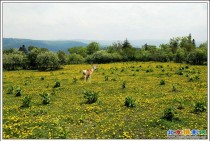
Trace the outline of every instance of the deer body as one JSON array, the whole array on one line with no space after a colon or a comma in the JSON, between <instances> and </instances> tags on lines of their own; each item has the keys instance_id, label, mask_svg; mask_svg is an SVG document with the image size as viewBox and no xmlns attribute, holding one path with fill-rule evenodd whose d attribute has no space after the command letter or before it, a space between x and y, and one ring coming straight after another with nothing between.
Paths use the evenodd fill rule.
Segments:
<instances>
[{"instance_id":1,"label":"deer body","mask_svg":"<svg viewBox=\"0 0 210 141\"><path fill-rule=\"evenodd\" d=\"M93 66L92 69L83 70L83 74L84 80L88 81L86 80L91 79L91 76L94 71L96 68L96 66Z\"/></svg>"}]
</instances>

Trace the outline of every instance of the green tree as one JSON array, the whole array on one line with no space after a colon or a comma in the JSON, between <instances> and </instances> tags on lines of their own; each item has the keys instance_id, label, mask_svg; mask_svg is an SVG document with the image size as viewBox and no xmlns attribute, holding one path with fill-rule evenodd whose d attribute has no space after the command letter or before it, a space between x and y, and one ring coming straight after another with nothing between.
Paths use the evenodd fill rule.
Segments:
<instances>
[{"instance_id":1,"label":"green tree","mask_svg":"<svg viewBox=\"0 0 210 141\"><path fill-rule=\"evenodd\" d=\"M47 70L53 70L58 69L60 64L59 63L59 59L56 53L54 53L50 51L46 52L42 52L37 55L36 61L38 70L44 71Z\"/></svg>"},{"instance_id":2,"label":"green tree","mask_svg":"<svg viewBox=\"0 0 210 141\"><path fill-rule=\"evenodd\" d=\"M90 55L98 51L99 51L100 47L99 43L95 42L91 42L87 47L87 53Z\"/></svg>"},{"instance_id":3,"label":"green tree","mask_svg":"<svg viewBox=\"0 0 210 141\"><path fill-rule=\"evenodd\" d=\"M84 57L79 54L73 53L74 54L70 54L68 58L68 63L71 64L78 64L86 62L85 61L85 59L83 58Z\"/></svg>"},{"instance_id":4,"label":"green tree","mask_svg":"<svg viewBox=\"0 0 210 141\"><path fill-rule=\"evenodd\" d=\"M123 43L122 45L122 49L132 48L132 46L127 39L126 37L126 39Z\"/></svg>"},{"instance_id":5,"label":"green tree","mask_svg":"<svg viewBox=\"0 0 210 141\"><path fill-rule=\"evenodd\" d=\"M67 56L65 52L60 50L57 52L57 54L59 59L59 63L62 65L68 64L67 63Z\"/></svg>"},{"instance_id":6,"label":"green tree","mask_svg":"<svg viewBox=\"0 0 210 141\"><path fill-rule=\"evenodd\" d=\"M81 55L82 57L86 57L87 55L87 48L82 46L78 46L70 48L69 47L68 52L71 54L75 53Z\"/></svg>"},{"instance_id":7,"label":"green tree","mask_svg":"<svg viewBox=\"0 0 210 141\"><path fill-rule=\"evenodd\" d=\"M17 51L19 52L15 52L6 54L7 53L3 54L3 68L7 70L16 70L21 67L22 67L25 55L21 52Z\"/></svg>"},{"instance_id":8,"label":"green tree","mask_svg":"<svg viewBox=\"0 0 210 141\"><path fill-rule=\"evenodd\" d=\"M185 59L186 57L184 49L180 48L178 48L175 55L175 62L180 63L187 60Z\"/></svg>"}]
</instances>

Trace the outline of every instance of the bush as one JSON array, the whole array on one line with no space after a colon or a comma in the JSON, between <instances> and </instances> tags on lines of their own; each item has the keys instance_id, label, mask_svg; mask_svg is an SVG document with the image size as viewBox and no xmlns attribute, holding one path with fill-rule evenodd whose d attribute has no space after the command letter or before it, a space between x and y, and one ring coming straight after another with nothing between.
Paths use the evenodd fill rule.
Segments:
<instances>
[{"instance_id":1,"label":"bush","mask_svg":"<svg viewBox=\"0 0 210 141\"><path fill-rule=\"evenodd\" d=\"M165 85L165 80L161 80L160 83L160 85Z\"/></svg>"},{"instance_id":2,"label":"bush","mask_svg":"<svg viewBox=\"0 0 210 141\"><path fill-rule=\"evenodd\" d=\"M136 107L135 101L136 100L131 97L131 96L127 96L125 99L125 101L124 105L128 107L132 107L130 108L135 107Z\"/></svg>"},{"instance_id":3,"label":"bush","mask_svg":"<svg viewBox=\"0 0 210 141\"><path fill-rule=\"evenodd\" d=\"M122 89L125 89L126 87L126 81L123 81L122 85Z\"/></svg>"},{"instance_id":4,"label":"bush","mask_svg":"<svg viewBox=\"0 0 210 141\"><path fill-rule=\"evenodd\" d=\"M60 65L59 63L59 59L57 54L49 51L45 52L42 52L38 54L36 59L38 70L42 71L49 70L53 70L58 69Z\"/></svg>"},{"instance_id":5,"label":"bush","mask_svg":"<svg viewBox=\"0 0 210 141\"><path fill-rule=\"evenodd\" d=\"M15 96L21 96L22 94L22 92L19 86L16 90Z\"/></svg>"},{"instance_id":6,"label":"bush","mask_svg":"<svg viewBox=\"0 0 210 141\"><path fill-rule=\"evenodd\" d=\"M77 83L78 79L75 77L74 76L73 81L74 84Z\"/></svg>"},{"instance_id":7,"label":"bush","mask_svg":"<svg viewBox=\"0 0 210 141\"><path fill-rule=\"evenodd\" d=\"M199 114L197 113L204 112L206 109L206 107L203 102L197 102L196 104L195 102L194 109L194 113Z\"/></svg>"},{"instance_id":8,"label":"bush","mask_svg":"<svg viewBox=\"0 0 210 141\"><path fill-rule=\"evenodd\" d=\"M32 97L28 96L25 96L23 100L23 103L21 107L30 107L31 105L31 101Z\"/></svg>"},{"instance_id":9,"label":"bush","mask_svg":"<svg viewBox=\"0 0 210 141\"><path fill-rule=\"evenodd\" d=\"M7 94L13 94L13 90L14 90L13 86L9 86L7 90Z\"/></svg>"},{"instance_id":10,"label":"bush","mask_svg":"<svg viewBox=\"0 0 210 141\"><path fill-rule=\"evenodd\" d=\"M172 121L174 117L175 113L174 115L174 110L172 108L168 108L164 110L164 114L163 119L165 119L169 121Z\"/></svg>"},{"instance_id":11,"label":"bush","mask_svg":"<svg viewBox=\"0 0 210 141\"><path fill-rule=\"evenodd\" d=\"M56 81L54 87L53 88L61 87L60 86L60 82L58 81Z\"/></svg>"},{"instance_id":12,"label":"bush","mask_svg":"<svg viewBox=\"0 0 210 141\"><path fill-rule=\"evenodd\" d=\"M105 81L108 81L108 76L106 75L105 77Z\"/></svg>"},{"instance_id":13,"label":"bush","mask_svg":"<svg viewBox=\"0 0 210 141\"><path fill-rule=\"evenodd\" d=\"M79 54L73 53L74 54L70 54L68 59L68 63L71 64L80 64L85 62L85 59L83 58L84 57Z\"/></svg>"},{"instance_id":14,"label":"bush","mask_svg":"<svg viewBox=\"0 0 210 141\"><path fill-rule=\"evenodd\" d=\"M87 99L86 103L89 104L95 103L98 99L98 92L90 91L84 91L84 98Z\"/></svg>"},{"instance_id":15,"label":"bush","mask_svg":"<svg viewBox=\"0 0 210 141\"><path fill-rule=\"evenodd\" d=\"M48 93L44 93L39 95L42 97L42 102L45 106L46 105L50 103L50 98Z\"/></svg>"},{"instance_id":16,"label":"bush","mask_svg":"<svg viewBox=\"0 0 210 141\"><path fill-rule=\"evenodd\" d=\"M182 75L183 75L182 69L181 71L180 69L176 71L175 74Z\"/></svg>"}]
</instances>

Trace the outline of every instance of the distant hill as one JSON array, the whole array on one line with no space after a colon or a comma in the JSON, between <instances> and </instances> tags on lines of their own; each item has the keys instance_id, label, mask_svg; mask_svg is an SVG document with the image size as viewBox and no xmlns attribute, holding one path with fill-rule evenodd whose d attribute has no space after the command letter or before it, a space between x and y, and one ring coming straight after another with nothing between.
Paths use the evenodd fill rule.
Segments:
<instances>
[{"instance_id":1,"label":"distant hill","mask_svg":"<svg viewBox=\"0 0 210 141\"><path fill-rule=\"evenodd\" d=\"M66 52L67 52L68 48L74 47L77 46L86 46L91 42L98 42L102 48L112 45L114 42L118 42L119 41L123 44L123 40L86 40L82 39L66 40L35 40L27 39L9 38L3 38L3 49L15 48L19 48L20 46L24 45L27 47L31 45L31 46L35 46L44 48L48 48L49 50L57 52L58 50L62 50ZM169 43L169 40L130 40L128 39L132 46L138 48L140 48L147 43L149 45L154 45L158 47L159 47L160 44L164 44ZM198 46L203 42L196 42L196 45Z\"/></svg>"},{"instance_id":2,"label":"distant hill","mask_svg":"<svg viewBox=\"0 0 210 141\"><path fill-rule=\"evenodd\" d=\"M47 48L52 51L55 51L62 50L66 52L67 52L68 48L70 48L76 46L87 46L87 44L79 41L66 40L50 41L52 40L36 40L26 39L10 38L3 38L3 49L15 48L19 48L20 46L25 45L26 47L30 46L34 46L38 47Z\"/></svg>"}]
</instances>

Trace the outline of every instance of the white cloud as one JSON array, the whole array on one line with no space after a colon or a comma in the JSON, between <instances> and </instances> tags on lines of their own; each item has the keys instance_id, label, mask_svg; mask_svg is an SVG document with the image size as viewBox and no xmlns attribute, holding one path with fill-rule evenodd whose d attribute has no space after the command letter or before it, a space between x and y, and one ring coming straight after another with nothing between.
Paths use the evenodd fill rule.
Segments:
<instances>
[{"instance_id":1,"label":"white cloud","mask_svg":"<svg viewBox=\"0 0 210 141\"><path fill-rule=\"evenodd\" d=\"M207 8L205 3L26 3L4 3L3 8L3 37L10 37L27 38L36 39L100 39L104 40L111 39L125 39L126 37L130 39L168 39L177 36L185 36L191 33L198 40L204 41L207 40Z\"/></svg>"}]
</instances>

